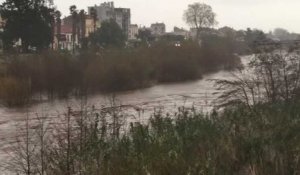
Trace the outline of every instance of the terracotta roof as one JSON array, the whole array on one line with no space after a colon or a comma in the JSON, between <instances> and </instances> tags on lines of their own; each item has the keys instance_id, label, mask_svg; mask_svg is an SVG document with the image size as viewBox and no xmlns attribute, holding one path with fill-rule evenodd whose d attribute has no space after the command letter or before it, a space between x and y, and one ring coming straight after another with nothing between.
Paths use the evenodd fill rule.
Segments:
<instances>
[{"instance_id":1,"label":"terracotta roof","mask_svg":"<svg viewBox=\"0 0 300 175\"><path fill-rule=\"evenodd\" d=\"M72 26L64 25L62 25L61 28L61 33L64 34L70 34L68 33L72 34Z\"/></svg>"}]
</instances>

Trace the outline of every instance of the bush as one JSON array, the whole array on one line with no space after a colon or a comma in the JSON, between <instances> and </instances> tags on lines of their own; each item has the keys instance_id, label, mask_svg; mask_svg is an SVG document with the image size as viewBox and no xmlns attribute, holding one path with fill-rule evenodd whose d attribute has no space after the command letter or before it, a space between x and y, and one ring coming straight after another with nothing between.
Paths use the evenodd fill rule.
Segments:
<instances>
[{"instance_id":1,"label":"bush","mask_svg":"<svg viewBox=\"0 0 300 175\"><path fill-rule=\"evenodd\" d=\"M176 82L196 79L201 77L202 71L202 65L198 64L198 60L201 58L201 54L199 52L200 47L198 47L189 43L183 44L182 47L176 47L172 45L167 45L164 43L159 43L150 49L154 53L153 56L155 62L155 66L157 71L157 78L159 82Z\"/></svg>"},{"instance_id":2,"label":"bush","mask_svg":"<svg viewBox=\"0 0 300 175\"><path fill-rule=\"evenodd\" d=\"M162 41L155 44L150 47L141 47L133 49L113 49L113 48L102 50L101 54L97 54L92 52L85 52L77 56L73 56L67 53L55 52L47 52L40 54L16 55L9 58L5 63L4 72L0 74L0 78L5 76L14 77L19 80L24 81L30 80L31 84L30 89L33 95L48 95L49 99L60 97L66 98L70 95L85 95L96 92L112 92L129 90L146 87L161 82L175 82L191 80L199 78L204 74L210 71L226 68L229 66L236 67L239 59L231 54L228 50L225 55L207 54L216 51L210 48L215 46L209 46L205 52L200 48L198 44L191 42L184 42L181 47L176 47L169 43Z\"/></svg>"},{"instance_id":3,"label":"bush","mask_svg":"<svg viewBox=\"0 0 300 175\"><path fill-rule=\"evenodd\" d=\"M30 81L26 82L23 80L17 79L13 77L7 77L5 78L0 78L0 99L8 106L18 106L22 105L27 104L30 97L31 96L30 91Z\"/></svg>"},{"instance_id":4,"label":"bush","mask_svg":"<svg viewBox=\"0 0 300 175\"><path fill-rule=\"evenodd\" d=\"M255 105L252 110L243 105L228 108L223 112L217 112L207 115L198 112L194 109L190 110L181 108L174 114L153 113L151 118L145 125L138 122L126 124L126 113L115 106L108 110L100 109L101 112L84 110L72 116L70 111L58 125L52 128L55 130L43 135L43 145L39 136L35 141L35 133L39 133L43 125L35 127L36 131L27 136L32 139L29 144L35 147L42 145L42 149L36 149L29 155L32 160L28 164L33 172L41 172L41 165L44 165L45 174L106 174L110 175L119 174L208 174L216 175L249 174L263 175L268 174L277 175L298 173L300 169L299 159L300 151L300 136L298 131L300 126L299 116L300 112L299 103L293 103L287 104L278 103L272 104ZM18 171L18 167L23 167L26 173L26 167L21 160L26 159L17 149L15 156L20 156L19 161L12 167L12 171ZM43 156L41 161L41 152Z\"/></svg>"}]
</instances>

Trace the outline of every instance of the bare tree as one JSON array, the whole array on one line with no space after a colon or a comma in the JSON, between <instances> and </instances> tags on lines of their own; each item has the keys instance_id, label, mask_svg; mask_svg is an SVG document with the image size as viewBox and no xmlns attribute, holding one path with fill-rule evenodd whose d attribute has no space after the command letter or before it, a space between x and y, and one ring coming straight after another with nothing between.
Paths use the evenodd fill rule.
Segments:
<instances>
[{"instance_id":1,"label":"bare tree","mask_svg":"<svg viewBox=\"0 0 300 175\"><path fill-rule=\"evenodd\" d=\"M203 3L195 3L189 5L187 10L184 13L184 17L183 17L187 24L191 26L192 27L196 28L197 32L197 39L199 39L200 31L203 28L207 27L211 27L217 24L216 18L216 14L213 11L211 6Z\"/></svg>"},{"instance_id":2,"label":"bare tree","mask_svg":"<svg viewBox=\"0 0 300 175\"><path fill-rule=\"evenodd\" d=\"M30 123L30 117L28 112L27 110L26 119L24 125L18 126L20 125L16 126L19 128L19 132L17 133L15 142L13 143L12 144L9 152L7 152L8 156L9 156L7 162L5 162L4 167L7 170L12 173L14 173L28 175L36 174L37 170L37 166L34 164L36 155L37 147L37 145L33 137L32 128L31 130L32 126Z\"/></svg>"},{"instance_id":3,"label":"bare tree","mask_svg":"<svg viewBox=\"0 0 300 175\"><path fill-rule=\"evenodd\" d=\"M270 52L266 52L255 55L248 65L246 65L246 68L238 73L235 73L232 80L217 80L217 84L219 85L219 89L224 91L224 92L217 101L218 104L222 106L240 103L246 104L250 109L252 105L263 103L273 103L281 101L289 101L298 95L300 86L299 87L300 77L300 55L295 52L289 52L281 50L277 50Z\"/></svg>"},{"instance_id":4,"label":"bare tree","mask_svg":"<svg viewBox=\"0 0 300 175\"><path fill-rule=\"evenodd\" d=\"M37 125L34 130L37 132L37 138L36 140L38 148L38 149L34 164L35 163L37 167L38 165L37 171L39 175L43 175L46 174L47 170L47 140L47 136L46 138L49 128L49 126L48 115L45 115L39 116L39 114L36 114Z\"/></svg>"}]
</instances>

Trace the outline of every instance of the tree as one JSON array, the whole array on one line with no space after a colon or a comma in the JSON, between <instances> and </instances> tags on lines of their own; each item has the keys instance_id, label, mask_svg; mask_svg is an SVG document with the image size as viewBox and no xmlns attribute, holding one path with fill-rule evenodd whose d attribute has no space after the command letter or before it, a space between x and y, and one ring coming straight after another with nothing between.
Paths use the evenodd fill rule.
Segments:
<instances>
[{"instance_id":1,"label":"tree","mask_svg":"<svg viewBox=\"0 0 300 175\"><path fill-rule=\"evenodd\" d=\"M211 27L217 24L216 18L216 14L213 12L212 7L206 4L202 3L195 3L189 5L187 10L184 13L184 19L189 26L196 28L197 32L197 38L201 37L200 36L200 30L203 28L207 27Z\"/></svg>"},{"instance_id":2,"label":"tree","mask_svg":"<svg viewBox=\"0 0 300 175\"><path fill-rule=\"evenodd\" d=\"M233 78L229 80L217 80L220 90L224 90L222 95L218 98L218 103L221 106L241 104L246 104L250 109L254 105L266 103L274 104L278 102L290 102L294 99L297 99L300 87L300 54L293 52L286 52L280 49L270 52L265 52L255 55L245 67L245 69L233 74Z\"/></svg>"},{"instance_id":3,"label":"tree","mask_svg":"<svg viewBox=\"0 0 300 175\"><path fill-rule=\"evenodd\" d=\"M7 0L0 5L0 11L2 18L6 21L6 25L4 27L3 38L5 49L10 49L15 43L21 39L22 48L23 52L28 52L30 47L34 47L40 50L48 48L52 41L53 37L53 31L52 33L53 25L53 21L54 9L47 7L45 0Z\"/></svg>"},{"instance_id":4,"label":"tree","mask_svg":"<svg viewBox=\"0 0 300 175\"><path fill-rule=\"evenodd\" d=\"M78 24L78 16L77 7L75 5L71 5L73 6L70 6L69 11L70 9L70 13L72 17L72 40L73 50L73 54L75 51L75 46L76 36L78 33L77 29L78 27L77 28Z\"/></svg>"},{"instance_id":5,"label":"tree","mask_svg":"<svg viewBox=\"0 0 300 175\"><path fill-rule=\"evenodd\" d=\"M281 28L278 28L274 29L273 35L279 39L282 40L289 40L290 38L290 33L285 29Z\"/></svg>"},{"instance_id":6,"label":"tree","mask_svg":"<svg viewBox=\"0 0 300 175\"><path fill-rule=\"evenodd\" d=\"M108 21L104 21L101 25L101 28L97 30L93 33L90 36L90 40L92 44L97 46L104 47L123 47L125 44L125 37L122 30L118 24L113 20L112 19Z\"/></svg>"},{"instance_id":7,"label":"tree","mask_svg":"<svg viewBox=\"0 0 300 175\"><path fill-rule=\"evenodd\" d=\"M94 29L93 31L96 31L96 26L98 18L96 9L95 8L91 8L90 10L90 14L93 19Z\"/></svg>"},{"instance_id":8,"label":"tree","mask_svg":"<svg viewBox=\"0 0 300 175\"><path fill-rule=\"evenodd\" d=\"M61 32L61 12L57 10L56 12L55 10L55 15L56 29L57 36L56 36L57 38L58 46L59 50L61 48L60 46Z\"/></svg>"},{"instance_id":9,"label":"tree","mask_svg":"<svg viewBox=\"0 0 300 175\"><path fill-rule=\"evenodd\" d=\"M138 40L139 39L144 43L148 43L154 40L155 38L152 34L150 29L146 29L147 28L143 29L139 29L137 36Z\"/></svg>"},{"instance_id":10,"label":"tree","mask_svg":"<svg viewBox=\"0 0 300 175\"><path fill-rule=\"evenodd\" d=\"M79 36L81 47L81 48L85 48L87 47L86 36L85 37L86 33L86 14L84 10L80 10L79 15L79 30L80 28Z\"/></svg>"},{"instance_id":11,"label":"tree","mask_svg":"<svg viewBox=\"0 0 300 175\"><path fill-rule=\"evenodd\" d=\"M218 29L218 31L222 33L225 37L235 39L236 37L236 32L233 28L226 26L223 27Z\"/></svg>"},{"instance_id":12,"label":"tree","mask_svg":"<svg viewBox=\"0 0 300 175\"><path fill-rule=\"evenodd\" d=\"M259 46L258 43L263 42L269 41L268 40L268 39L264 32L260 30L256 29L253 29L253 30L249 28L247 28L247 31L245 33L245 41L249 48L253 51L257 51L257 47Z\"/></svg>"}]
</instances>

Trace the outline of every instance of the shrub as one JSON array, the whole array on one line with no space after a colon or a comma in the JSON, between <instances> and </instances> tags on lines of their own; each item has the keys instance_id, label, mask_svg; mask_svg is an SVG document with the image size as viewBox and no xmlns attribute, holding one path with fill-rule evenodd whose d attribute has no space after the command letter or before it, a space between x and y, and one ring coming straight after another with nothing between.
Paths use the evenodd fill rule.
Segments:
<instances>
[{"instance_id":1,"label":"shrub","mask_svg":"<svg viewBox=\"0 0 300 175\"><path fill-rule=\"evenodd\" d=\"M11 106L18 106L22 105L27 104L30 97L31 96L30 91L30 81L21 80L13 77L8 77L4 78L0 78L0 98L6 105Z\"/></svg>"},{"instance_id":2,"label":"shrub","mask_svg":"<svg viewBox=\"0 0 300 175\"><path fill-rule=\"evenodd\" d=\"M222 56L210 52L217 52L209 47L215 47L210 45L207 50L203 51L198 44L189 41L182 43L181 47L176 47L168 42L160 41L150 47L141 47L133 49L118 49L108 48L101 51L101 54L87 51L77 56L74 56L67 53L57 52L47 52L39 54L19 55L10 56L5 63L5 67L0 75L1 78L7 76L14 77L22 82L29 79L31 83L30 90L33 95L48 95L49 99L60 97L66 98L70 95L85 95L96 92L112 92L136 89L146 87L159 82L177 82L197 79L209 71L232 67L237 65L239 58L234 56L225 48L227 54Z\"/></svg>"},{"instance_id":3,"label":"shrub","mask_svg":"<svg viewBox=\"0 0 300 175\"><path fill-rule=\"evenodd\" d=\"M29 155L31 159L29 163L32 172L41 172L41 152L44 156L45 174L106 174L110 175L119 174L205 174L217 175L222 174L228 175L237 174L255 174L259 175L272 174L277 175L298 173L300 169L299 159L300 151L300 136L298 132L300 126L299 113L299 103L278 103L274 104L267 104L255 105L251 111L244 105L227 108L222 112L217 112L207 115L191 110L180 108L176 113L165 115L160 112L152 114L152 118L144 125L138 122L126 124L126 113L114 105L108 110L100 109L101 112L86 109L74 115L70 111L63 118L56 127L51 127L55 130L43 135L43 140L50 141L43 144L43 149L36 149ZM43 125L34 128L38 131L26 136L32 139L29 144L39 147L41 144L39 136L37 141L34 133L39 133ZM11 169L17 171L20 166L27 172L22 160L27 158L16 149L16 154L21 158Z\"/></svg>"}]
</instances>

